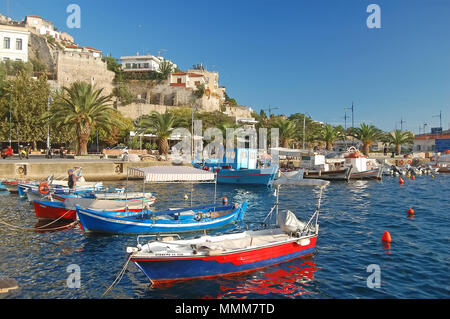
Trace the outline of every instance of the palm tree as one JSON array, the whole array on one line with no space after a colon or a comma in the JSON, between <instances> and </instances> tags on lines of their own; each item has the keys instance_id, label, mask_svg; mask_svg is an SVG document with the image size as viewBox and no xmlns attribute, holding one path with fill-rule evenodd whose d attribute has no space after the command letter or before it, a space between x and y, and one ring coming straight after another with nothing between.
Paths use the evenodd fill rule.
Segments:
<instances>
[{"instance_id":1,"label":"palm tree","mask_svg":"<svg viewBox=\"0 0 450 319\"><path fill-rule=\"evenodd\" d=\"M159 69L158 73L159 77L163 80L166 80L173 71L174 70L173 65L170 61L164 60L159 65Z\"/></svg>"},{"instance_id":2,"label":"palm tree","mask_svg":"<svg viewBox=\"0 0 450 319\"><path fill-rule=\"evenodd\" d=\"M161 114L155 111L153 111L150 116L142 118L138 123L139 131L142 133L149 133L156 134L158 138L158 148L160 155L167 155L169 152L169 145L168 140L171 135L173 129L176 124L176 118L174 114L167 112Z\"/></svg>"},{"instance_id":3,"label":"palm tree","mask_svg":"<svg viewBox=\"0 0 450 319\"><path fill-rule=\"evenodd\" d=\"M79 81L70 85L70 87L64 87L61 95L56 98L49 113L45 116L56 128L60 128L75 132L77 137L77 155L87 155L87 146L92 128L102 129L108 132L114 127L122 127L123 123L118 120L118 117L113 115L118 112L110 106L111 96L102 95L104 89L96 89L96 87L88 83Z\"/></svg>"},{"instance_id":4,"label":"palm tree","mask_svg":"<svg viewBox=\"0 0 450 319\"><path fill-rule=\"evenodd\" d=\"M320 140L324 141L326 144L326 149L328 150L332 150L333 144L336 140L343 138L344 134L340 127L333 127L333 126L329 124L325 124L322 128L322 129L320 133Z\"/></svg>"},{"instance_id":5,"label":"palm tree","mask_svg":"<svg viewBox=\"0 0 450 319\"><path fill-rule=\"evenodd\" d=\"M388 133L386 136L388 142L396 147L396 151L397 155L401 155L401 146L405 144L411 143L413 141L414 137L412 133L408 131L402 131L397 129L392 132Z\"/></svg>"},{"instance_id":6,"label":"palm tree","mask_svg":"<svg viewBox=\"0 0 450 319\"><path fill-rule=\"evenodd\" d=\"M278 117L273 120L271 124L272 129L273 128L278 128L279 130L279 135L280 143L281 147L286 148L288 148L290 143L295 139L297 129L296 122L291 120Z\"/></svg>"},{"instance_id":7,"label":"palm tree","mask_svg":"<svg viewBox=\"0 0 450 319\"><path fill-rule=\"evenodd\" d=\"M367 156L369 153L370 149L369 149L371 144L381 139L383 134L381 130L377 128L373 125L367 125L364 123L362 123L360 128L352 128L350 132L350 135L356 138L362 142L363 144L363 153Z\"/></svg>"}]
</instances>

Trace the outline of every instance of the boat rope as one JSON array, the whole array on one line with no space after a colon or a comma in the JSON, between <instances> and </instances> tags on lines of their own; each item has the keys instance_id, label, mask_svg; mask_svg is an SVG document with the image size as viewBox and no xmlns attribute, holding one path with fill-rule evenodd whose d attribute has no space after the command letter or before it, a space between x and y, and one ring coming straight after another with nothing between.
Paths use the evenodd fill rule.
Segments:
<instances>
[{"instance_id":1,"label":"boat rope","mask_svg":"<svg viewBox=\"0 0 450 319\"><path fill-rule=\"evenodd\" d=\"M43 226L37 227L34 229L38 229L45 228L57 222L62 219L70 212L71 212L71 210L67 210L64 214L57 219L54 220L48 224L47 224Z\"/></svg>"},{"instance_id":2,"label":"boat rope","mask_svg":"<svg viewBox=\"0 0 450 319\"><path fill-rule=\"evenodd\" d=\"M66 216L71 210L69 210L57 219L45 225L37 227L32 228L28 228L12 225L3 221L0 220L0 224L2 224L8 226L12 228L18 229L26 231L34 231L38 230L43 229L57 222ZM70 224L55 228L50 229L46 229L44 230L51 231L67 228L70 228L78 224L78 221L75 221L71 223Z\"/></svg>"},{"instance_id":3,"label":"boat rope","mask_svg":"<svg viewBox=\"0 0 450 319\"><path fill-rule=\"evenodd\" d=\"M116 285L120 282L124 275L129 263L131 259L132 255L130 254L122 269L114 281L106 290L102 295L102 297L103 297L108 294L111 290L113 290Z\"/></svg>"}]
</instances>

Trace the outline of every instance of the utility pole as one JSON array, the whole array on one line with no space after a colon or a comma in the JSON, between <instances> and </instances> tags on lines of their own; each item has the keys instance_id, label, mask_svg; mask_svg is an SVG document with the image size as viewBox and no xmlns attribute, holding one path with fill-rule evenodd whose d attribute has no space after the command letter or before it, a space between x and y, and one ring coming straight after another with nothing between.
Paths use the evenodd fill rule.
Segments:
<instances>
[{"instance_id":1,"label":"utility pole","mask_svg":"<svg viewBox=\"0 0 450 319\"><path fill-rule=\"evenodd\" d=\"M50 130L49 123L47 123L47 149L49 152L50 148ZM53 99L50 95L48 99L47 109L48 113L50 110L50 104L53 100Z\"/></svg>"},{"instance_id":2,"label":"utility pole","mask_svg":"<svg viewBox=\"0 0 450 319\"><path fill-rule=\"evenodd\" d=\"M442 111L440 111L439 115L432 116L435 117L439 117L440 121L440 127L442 130Z\"/></svg>"},{"instance_id":3,"label":"utility pole","mask_svg":"<svg viewBox=\"0 0 450 319\"><path fill-rule=\"evenodd\" d=\"M264 111L268 110L269 112L269 118L270 118L272 114L272 110L275 110L280 108L278 107L271 107L270 104L268 109L263 109Z\"/></svg>"},{"instance_id":4,"label":"utility pole","mask_svg":"<svg viewBox=\"0 0 450 319\"><path fill-rule=\"evenodd\" d=\"M5 17L9 18L9 0L7 0L7 16Z\"/></svg>"},{"instance_id":5,"label":"utility pole","mask_svg":"<svg viewBox=\"0 0 450 319\"><path fill-rule=\"evenodd\" d=\"M9 114L9 118L10 134L9 143L11 147L12 145L12 100L13 86L11 83L10 101Z\"/></svg>"},{"instance_id":6,"label":"utility pole","mask_svg":"<svg viewBox=\"0 0 450 319\"><path fill-rule=\"evenodd\" d=\"M350 109L350 107L346 108L344 108L344 111L349 110L353 111L352 112L352 130L354 127L354 104L352 100L352 105ZM354 138L351 139L354 141Z\"/></svg>"},{"instance_id":7,"label":"utility pole","mask_svg":"<svg viewBox=\"0 0 450 319\"><path fill-rule=\"evenodd\" d=\"M304 151L305 147L306 131L306 114L304 114L303 129L303 139L302 137L303 143L302 148Z\"/></svg>"},{"instance_id":8,"label":"utility pole","mask_svg":"<svg viewBox=\"0 0 450 319\"><path fill-rule=\"evenodd\" d=\"M346 112L344 108L345 113L344 118L344 139L346 150L347 148L347 121L348 117Z\"/></svg>"},{"instance_id":9,"label":"utility pole","mask_svg":"<svg viewBox=\"0 0 450 319\"><path fill-rule=\"evenodd\" d=\"M400 120L401 127L401 131L403 131L403 123L405 123L407 122L402 120L404 119L401 117L401 122Z\"/></svg>"}]
</instances>

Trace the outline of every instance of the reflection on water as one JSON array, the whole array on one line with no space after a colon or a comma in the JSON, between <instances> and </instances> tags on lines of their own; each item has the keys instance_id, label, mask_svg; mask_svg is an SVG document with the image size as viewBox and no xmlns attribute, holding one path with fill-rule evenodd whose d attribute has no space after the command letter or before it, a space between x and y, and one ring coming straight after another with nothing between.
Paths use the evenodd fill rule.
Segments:
<instances>
[{"instance_id":1,"label":"reflection on water","mask_svg":"<svg viewBox=\"0 0 450 319\"><path fill-rule=\"evenodd\" d=\"M159 299L200 298L427 298L447 298L449 277L448 241L450 230L450 221L446 216L450 208L450 176L421 177L400 187L396 178L385 178L382 184L376 181L351 181L347 183L331 183L324 193L319 220L320 228L316 254L307 258L299 259L244 274L174 283L165 286L149 287L149 280L134 264L130 264L124 277L107 298L155 298ZM5 298L100 298L105 290L116 278L127 258L126 246L136 246L136 236L120 235L87 235L78 227L71 227L66 223L56 223L42 229L46 222L38 223L32 205L13 194L0 193L0 220L31 231L24 231L0 225L0 275L16 279L21 288L17 293ZM274 203L273 189L227 185L217 185L217 201L226 196L230 204L248 202L245 221L250 230L259 227ZM154 209L161 210L170 207L187 207L212 202L214 195L214 185L176 185L146 184L146 191L155 193L157 197ZM292 210L301 221L308 220L315 209L319 191L308 188L286 186L280 192L280 210ZM379 264L382 272L382 287L376 290L367 288L366 281L368 274L365 270L369 264ZM82 289L68 289L65 284L67 279L67 265L76 264L81 267ZM211 236L236 231L234 224L208 232ZM381 236L386 229L393 235L390 247L382 246ZM130 191L142 191L142 182L129 182ZM410 219L405 212L412 206L417 213ZM182 234L182 238L192 238L202 234ZM103 183L114 188L115 183ZM184 194L188 194L189 200L184 200Z\"/></svg>"},{"instance_id":2,"label":"reflection on water","mask_svg":"<svg viewBox=\"0 0 450 319\"><path fill-rule=\"evenodd\" d=\"M295 298L307 294L314 293L310 286L314 279L314 273L320 269L314 262L312 257L299 259L291 262L280 264L276 270L272 267L261 270L262 275L250 280L242 280L238 285L221 285L219 289L222 293L213 298L221 299L226 298L247 298L248 295L259 295L262 299L270 295L278 295L285 298ZM204 298L211 298L211 296L207 296ZM236 279L233 283L237 282Z\"/></svg>"}]
</instances>

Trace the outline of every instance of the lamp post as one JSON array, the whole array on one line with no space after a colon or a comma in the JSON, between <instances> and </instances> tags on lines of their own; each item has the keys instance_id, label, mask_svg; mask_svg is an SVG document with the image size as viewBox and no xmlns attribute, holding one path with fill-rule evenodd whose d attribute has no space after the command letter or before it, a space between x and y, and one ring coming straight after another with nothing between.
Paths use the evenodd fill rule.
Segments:
<instances>
[{"instance_id":1,"label":"lamp post","mask_svg":"<svg viewBox=\"0 0 450 319\"><path fill-rule=\"evenodd\" d=\"M49 123L47 123L47 149L49 152L50 148L50 130ZM47 109L48 113L50 110L50 103L53 102L53 99L50 95L48 99Z\"/></svg>"},{"instance_id":2,"label":"lamp post","mask_svg":"<svg viewBox=\"0 0 450 319\"><path fill-rule=\"evenodd\" d=\"M9 120L10 132L9 137L10 135L9 142L10 148L12 145L12 93L13 85L11 84L10 100L9 113Z\"/></svg>"}]
</instances>

